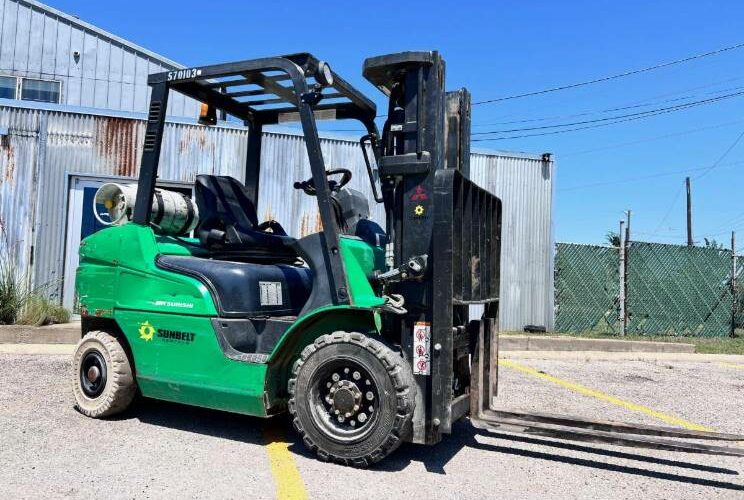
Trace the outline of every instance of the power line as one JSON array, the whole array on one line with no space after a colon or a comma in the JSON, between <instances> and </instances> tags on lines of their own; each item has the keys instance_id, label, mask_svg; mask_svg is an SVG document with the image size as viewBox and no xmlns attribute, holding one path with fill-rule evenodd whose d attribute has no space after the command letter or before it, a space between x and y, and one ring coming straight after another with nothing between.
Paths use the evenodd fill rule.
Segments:
<instances>
[{"instance_id":1,"label":"power line","mask_svg":"<svg viewBox=\"0 0 744 500\"><path fill-rule=\"evenodd\" d=\"M703 236L705 237L714 237L723 235L730 234L732 230L744 229L744 221L738 223L733 225L729 228L723 231L718 232L714 233L708 233Z\"/></svg>"},{"instance_id":2,"label":"power line","mask_svg":"<svg viewBox=\"0 0 744 500\"><path fill-rule=\"evenodd\" d=\"M587 150L578 151L566 153L562 153L559 157L563 158L577 156L621 147L677 137L699 132L732 126L744 122L744 120L736 120L734 121L728 122L681 131L669 134L647 137L632 141L611 144L604 146Z\"/></svg>"},{"instance_id":3,"label":"power line","mask_svg":"<svg viewBox=\"0 0 744 500\"><path fill-rule=\"evenodd\" d=\"M608 117L559 124L498 130L472 133L473 136L530 131L558 128L617 120L630 117L641 116L648 114L652 115L659 112L680 110L707 104L742 95L744 91L737 92L682 104L643 111Z\"/></svg>"},{"instance_id":4,"label":"power line","mask_svg":"<svg viewBox=\"0 0 744 500\"><path fill-rule=\"evenodd\" d=\"M591 125L544 132L489 138L473 139L472 142L494 141L551 135L559 134L569 132L597 128L637 120L669 113L709 103L709 102L702 103L698 102L681 108L658 110L639 116L632 116L628 118L608 122L591 124ZM716 102L725 98L734 97L732 96L723 97L706 101ZM735 94L741 96L744 92Z\"/></svg>"},{"instance_id":5,"label":"power line","mask_svg":"<svg viewBox=\"0 0 744 500\"><path fill-rule=\"evenodd\" d=\"M688 173L705 170L709 168L709 166L703 166L678 170L662 172L613 180L607 181L602 181L574 186L558 189L559 192L568 191L572 191L608 185L615 185L636 182L656 178L675 175ZM744 160L740 161L732 162L725 165L729 166L744 164Z\"/></svg>"},{"instance_id":6,"label":"power line","mask_svg":"<svg viewBox=\"0 0 744 500\"><path fill-rule=\"evenodd\" d=\"M629 105L650 103L655 102L662 103L661 99L701 90L736 81L741 81L744 77L733 77L701 85L693 86L653 95L623 103L622 105ZM491 117L494 119L505 119L513 117L514 112L506 114L498 115ZM574 99L565 99L561 101L562 103L579 101L584 102L585 98L576 98ZM543 111L544 107L539 107L540 111ZM472 126L481 126L479 123ZM534 107L528 111L534 111Z\"/></svg>"},{"instance_id":7,"label":"power line","mask_svg":"<svg viewBox=\"0 0 744 500\"><path fill-rule=\"evenodd\" d=\"M735 216L724 223L713 228L714 231L720 230L726 227L744 222L744 212L742 212L735 215Z\"/></svg>"},{"instance_id":8,"label":"power line","mask_svg":"<svg viewBox=\"0 0 744 500\"><path fill-rule=\"evenodd\" d=\"M652 99L645 102L597 110L590 110L578 113L545 117L497 122L473 124L474 127L505 125L521 123L529 123L549 121L560 119L575 118L600 114L648 107L661 104L699 98L701 95L689 95L685 96L662 100ZM713 95L728 92L742 90L744 86L726 88L715 91L703 93L702 95Z\"/></svg>"},{"instance_id":9,"label":"power line","mask_svg":"<svg viewBox=\"0 0 744 500\"><path fill-rule=\"evenodd\" d=\"M675 206L682 192L684 185L682 185L677 192L672 202L664 216L656 228L653 232L655 234L659 233L661 228L668 218Z\"/></svg>"},{"instance_id":10,"label":"power line","mask_svg":"<svg viewBox=\"0 0 744 500\"><path fill-rule=\"evenodd\" d=\"M744 129L737 137L734 141L714 163L707 169L696 177L696 179L700 179L709 173L716 168L717 168L720 163L734 148L744 136Z\"/></svg>"},{"instance_id":11,"label":"power line","mask_svg":"<svg viewBox=\"0 0 744 500\"><path fill-rule=\"evenodd\" d=\"M553 87L540 90L485 100L473 103L473 105L479 105L545 94L589 85L647 72L711 56L738 49L744 47L744 43L737 44L725 47L708 52L685 57L684 58L657 64L648 67L626 71L616 74L576 83Z\"/></svg>"}]
</instances>

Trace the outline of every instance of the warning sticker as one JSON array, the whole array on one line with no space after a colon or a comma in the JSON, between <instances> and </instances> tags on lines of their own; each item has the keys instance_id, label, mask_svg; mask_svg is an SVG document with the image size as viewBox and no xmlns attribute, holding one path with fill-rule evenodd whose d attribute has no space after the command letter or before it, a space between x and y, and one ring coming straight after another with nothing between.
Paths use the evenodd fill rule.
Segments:
<instances>
[{"instance_id":1,"label":"warning sticker","mask_svg":"<svg viewBox=\"0 0 744 500\"><path fill-rule=\"evenodd\" d=\"M430 375L430 345L431 335L430 331L431 327L429 322L415 322L413 329L413 373L416 375Z\"/></svg>"},{"instance_id":2,"label":"warning sticker","mask_svg":"<svg viewBox=\"0 0 744 500\"><path fill-rule=\"evenodd\" d=\"M271 282L259 281L260 295L260 305L265 306L272 306L283 305L281 282Z\"/></svg>"}]
</instances>

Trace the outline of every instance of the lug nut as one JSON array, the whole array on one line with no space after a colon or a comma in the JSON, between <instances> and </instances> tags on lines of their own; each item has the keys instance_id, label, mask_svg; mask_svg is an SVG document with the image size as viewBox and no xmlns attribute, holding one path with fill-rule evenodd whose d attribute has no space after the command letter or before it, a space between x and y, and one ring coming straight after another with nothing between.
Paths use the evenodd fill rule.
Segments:
<instances>
[{"instance_id":1,"label":"lug nut","mask_svg":"<svg viewBox=\"0 0 744 500\"><path fill-rule=\"evenodd\" d=\"M366 421L367 417L365 413L360 413L357 418L358 418L359 422L363 423Z\"/></svg>"},{"instance_id":2,"label":"lug nut","mask_svg":"<svg viewBox=\"0 0 744 500\"><path fill-rule=\"evenodd\" d=\"M361 376L359 372L357 371L355 371L354 373L353 371L352 378L355 380L359 380Z\"/></svg>"},{"instance_id":3,"label":"lug nut","mask_svg":"<svg viewBox=\"0 0 744 500\"><path fill-rule=\"evenodd\" d=\"M366 394L366 396L367 400L371 400L370 401L374 399L374 396L372 392L370 391L369 390Z\"/></svg>"},{"instance_id":4,"label":"lug nut","mask_svg":"<svg viewBox=\"0 0 744 500\"><path fill-rule=\"evenodd\" d=\"M331 378L334 382L338 382L340 379L340 375L337 373L333 373Z\"/></svg>"}]
</instances>

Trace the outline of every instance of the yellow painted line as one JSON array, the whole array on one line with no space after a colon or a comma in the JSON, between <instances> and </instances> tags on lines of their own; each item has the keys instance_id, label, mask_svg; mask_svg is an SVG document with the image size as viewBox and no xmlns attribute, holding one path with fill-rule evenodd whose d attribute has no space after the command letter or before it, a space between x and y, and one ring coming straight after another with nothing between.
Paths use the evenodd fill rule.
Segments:
<instances>
[{"instance_id":1,"label":"yellow painted line","mask_svg":"<svg viewBox=\"0 0 744 500\"><path fill-rule=\"evenodd\" d=\"M718 364L723 367L738 369L744 370L744 364L739 364L724 362L719 362Z\"/></svg>"},{"instance_id":2,"label":"yellow painted line","mask_svg":"<svg viewBox=\"0 0 744 500\"><path fill-rule=\"evenodd\" d=\"M267 443L266 447L271 466L271 471L273 476L276 489L276 498L279 500L303 500L309 498L304 483L295 462L293 455L289 450L289 443L287 442L286 435L282 430L275 427L277 423L268 423L263 432L264 439Z\"/></svg>"},{"instance_id":3,"label":"yellow painted line","mask_svg":"<svg viewBox=\"0 0 744 500\"><path fill-rule=\"evenodd\" d=\"M691 430L708 431L712 431L712 429L680 418L675 416L666 414L648 407L627 401L588 387L544 373L529 367L513 361L504 359L499 361L500 366L511 368L547 381L581 394L614 404L629 410L645 414L663 421L671 425L685 428Z\"/></svg>"}]
</instances>

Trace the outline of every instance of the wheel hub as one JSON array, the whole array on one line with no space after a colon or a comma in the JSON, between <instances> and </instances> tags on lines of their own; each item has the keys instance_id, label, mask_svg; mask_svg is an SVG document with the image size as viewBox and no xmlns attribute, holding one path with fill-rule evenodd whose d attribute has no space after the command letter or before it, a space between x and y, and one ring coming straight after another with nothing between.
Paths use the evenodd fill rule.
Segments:
<instances>
[{"instance_id":1,"label":"wheel hub","mask_svg":"<svg viewBox=\"0 0 744 500\"><path fill-rule=\"evenodd\" d=\"M103 392L106 385L107 377L107 369L105 360L102 354L96 350L90 350L82 359L79 368L79 378L80 386L84 395L90 398L97 398Z\"/></svg>"},{"instance_id":2,"label":"wheel hub","mask_svg":"<svg viewBox=\"0 0 744 500\"><path fill-rule=\"evenodd\" d=\"M377 391L372 378L366 370L352 362L348 362L337 366L325 374L320 385L320 398L323 403L326 414L329 418L328 423L336 429L348 432L361 431L366 425L377 413L378 398Z\"/></svg>"},{"instance_id":3,"label":"wheel hub","mask_svg":"<svg viewBox=\"0 0 744 500\"><path fill-rule=\"evenodd\" d=\"M101 373L100 369L96 366L91 366L88 370L86 375L89 382L94 383L98 380L101 374Z\"/></svg>"},{"instance_id":4,"label":"wheel hub","mask_svg":"<svg viewBox=\"0 0 744 500\"><path fill-rule=\"evenodd\" d=\"M332 408L336 414L341 414L347 417L353 416L359 409L359 404L362 398L362 393L355 383L346 380L336 382L331 388Z\"/></svg>"}]
</instances>

